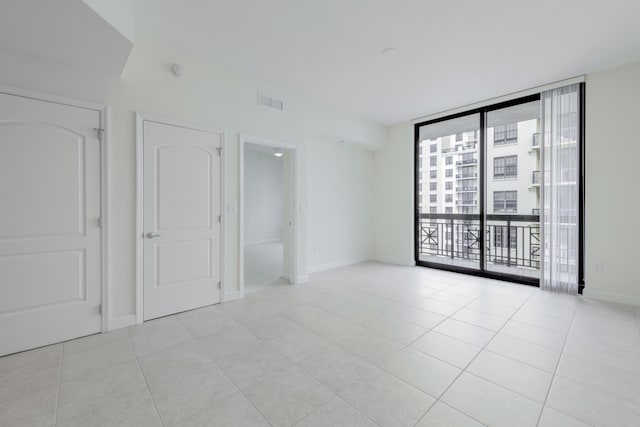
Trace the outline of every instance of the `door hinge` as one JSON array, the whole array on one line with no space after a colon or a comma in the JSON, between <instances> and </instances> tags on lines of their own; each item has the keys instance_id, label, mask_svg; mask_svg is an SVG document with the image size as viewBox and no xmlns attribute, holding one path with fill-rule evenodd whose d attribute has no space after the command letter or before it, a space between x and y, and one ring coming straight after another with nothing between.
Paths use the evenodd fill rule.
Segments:
<instances>
[{"instance_id":1,"label":"door hinge","mask_svg":"<svg viewBox=\"0 0 640 427\"><path fill-rule=\"evenodd\" d=\"M103 314L102 309L102 304L101 304L99 305L98 306L98 314L101 315Z\"/></svg>"},{"instance_id":2,"label":"door hinge","mask_svg":"<svg viewBox=\"0 0 640 427\"><path fill-rule=\"evenodd\" d=\"M221 217L222 219L221 215L218 215L218 223L221 223Z\"/></svg>"},{"instance_id":3,"label":"door hinge","mask_svg":"<svg viewBox=\"0 0 640 427\"><path fill-rule=\"evenodd\" d=\"M217 283L218 286L218 289L221 289L221 281L218 281L218 285Z\"/></svg>"},{"instance_id":4,"label":"door hinge","mask_svg":"<svg viewBox=\"0 0 640 427\"><path fill-rule=\"evenodd\" d=\"M217 147L216 149L218 156L221 156L221 153L223 149L222 147Z\"/></svg>"},{"instance_id":5,"label":"door hinge","mask_svg":"<svg viewBox=\"0 0 640 427\"><path fill-rule=\"evenodd\" d=\"M104 128L94 128L94 131L96 131L97 135L99 141L102 142L103 138L104 130Z\"/></svg>"},{"instance_id":6,"label":"door hinge","mask_svg":"<svg viewBox=\"0 0 640 427\"><path fill-rule=\"evenodd\" d=\"M101 230L103 227L103 219L104 218L100 217L98 219L98 226Z\"/></svg>"}]
</instances>

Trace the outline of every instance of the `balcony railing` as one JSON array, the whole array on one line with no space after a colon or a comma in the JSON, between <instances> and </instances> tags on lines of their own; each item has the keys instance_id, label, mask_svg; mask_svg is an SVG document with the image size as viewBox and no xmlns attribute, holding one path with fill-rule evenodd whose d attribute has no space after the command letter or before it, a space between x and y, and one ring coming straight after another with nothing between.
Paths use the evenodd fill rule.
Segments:
<instances>
[{"instance_id":1,"label":"balcony railing","mask_svg":"<svg viewBox=\"0 0 640 427\"><path fill-rule=\"evenodd\" d=\"M539 215L487 215L487 221L485 227L485 258L488 263L496 265L537 270L540 266L540 232ZM419 251L422 259L437 262L446 262L445 258L455 261L480 261L480 225L478 215L458 214L420 214Z\"/></svg>"},{"instance_id":2,"label":"balcony railing","mask_svg":"<svg viewBox=\"0 0 640 427\"><path fill-rule=\"evenodd\" d=\"M532 184L537 185L541 184L540 183L540 171L533 171L532 174Z\"/></svg>"},{"instance_id":3,"label":"balcony railing","mask_svg":"<svg viewBox=\"0 0 640 427\"><path fill-rule=\"evenodd\" d=\"M468 205L466 206L473 205L477 205L477 200L456 200L456 205Z\"/></svg>"},{"instance_id":4,"label":"balcony railing","mask_svg":"<svg viewBox=\"0 0 640 427\"><path fill-rule=\"evenodd\" d=\"M457 192L476 192L477 190L477 186L459 186L455 188Z\"/></svg>"},{"instance_id":5,"label":"balcony railing","mask_svg":"<svg viewBox=\"0 0 640 427\"><path fill-rule=\"evenodd\" d=\"M539 133L535 133L533 134L532 143L532 147L539 147L541 142L541 134Z\"/></svg>"},{"instance_id":6,"label":"balcony railing","mask_svg":"<svg viewBox=\"0 0 640 427\"><path fill-rule=\"evenodd\" d=\"M478 160L474 158L475 159L468 159L460 160L456 161L456 165L460 165L475 164L479 161Z\"/></svg>"},{"instance_id":7,"label":"balcony railing","mask_svg":"<svg viewBox=\"0 0 640 427\"><path fill-rule=\"evenodd\" d=\"M474 150L478 147L476 141L471 142L473 143L468 143L464 145L460 146L460 145L456 146L446 149L442 149L441 151L444 155L444 153L448 153L461 152Z\"/></svg>"},{"instance_id":8,"label":"balcony railing","mask_svg":"<svg viewBox=\"0 0 640 427\"><path fill-rule=\"evenodd\" d=\"M478 174L476 173L468 173L464 174L456 174L456 178L459 179L473 178L477 178Z\"/></svg>"}]
</instances>

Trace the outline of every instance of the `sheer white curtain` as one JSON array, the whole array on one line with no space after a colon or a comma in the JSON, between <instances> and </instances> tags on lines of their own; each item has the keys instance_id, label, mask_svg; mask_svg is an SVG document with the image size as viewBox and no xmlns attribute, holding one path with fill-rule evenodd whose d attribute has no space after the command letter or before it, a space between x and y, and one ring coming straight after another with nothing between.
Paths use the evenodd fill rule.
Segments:
<instances>
[{"instance_id":1,"label":"sheer white curtain","mask_svg":"<svg viewBox=\"0 0 640 427\"><path fill-rule=\"evenodd\" d=\"M543 92L541 97L542 119L542 182L541 213L543 248L543 257L541 283L541 289L572 294L578 294L579 218L579 151L578 147L579 111L579 85L576 84Z\"/></svg>"}]
</instances>

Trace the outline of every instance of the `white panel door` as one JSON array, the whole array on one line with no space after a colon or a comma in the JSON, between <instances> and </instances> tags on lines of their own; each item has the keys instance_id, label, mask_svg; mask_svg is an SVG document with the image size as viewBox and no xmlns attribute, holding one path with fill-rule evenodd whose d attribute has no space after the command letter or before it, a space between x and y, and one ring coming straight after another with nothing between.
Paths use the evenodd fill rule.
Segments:
<instances>
[{"instance_id":1,"label":"white panel door","mask_svg":"<svg viewBox=\"0 0 640 427\"><path fill-rule=\"evenodd\" d=\"M99 332L101 328L100 303L101 299L100 197L100 149L95 128L100 128L100 116L98 111L0 93L0 355L7 354Z\"/></svg>"},{"instance_id":2,"label":"white panel door","mask_svg":"<svg viewBox=\"0 0 640 427\"><path fill-rule=\"evenodd\" d=\"M219 221L221 189L221 168L219 152L222 142L222 134L145 120L143 120L143 319L147 320L220 302L221 225Z\"/></svg>"}]
</instances>

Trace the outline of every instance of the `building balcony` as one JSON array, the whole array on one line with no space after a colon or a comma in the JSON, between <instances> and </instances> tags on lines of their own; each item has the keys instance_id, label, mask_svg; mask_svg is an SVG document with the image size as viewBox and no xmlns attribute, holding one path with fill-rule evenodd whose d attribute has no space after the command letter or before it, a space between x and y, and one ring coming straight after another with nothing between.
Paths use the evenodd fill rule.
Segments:
<instances>
[{"instance_id":1,"label":"building balcony","mask_svg":"<svg viewBox=\"0 0 640 427\"><path fill-rule=\"evenodd\" d=\"M476 150L477 146L477 141L468 141L468 142L461 146L460 145L456 146L446 149L442 149L441 152L442 154L448 153L465 152L472 151Z\"/></svg>"},{"instance_id":2,"label":"building balcony","mask_svg":"<svg viewBox=\"0 0 640 427\"><path fill-rule=\"evenodd\" d=\"M456 174L456 178L458 179L462 179L477 178L479 174L475 173L467 173L465 174Z\"/></svg>"},{"instance_id":3,"label":"building balcony","mask_svg":"<svg viewBox=\"0 0 640 427\"><path fill-rule=\"evenodd\" d=\"M532 147L535 148L539 148L541 144L541 134L539 133L534 133L532 137Z\"/></svg>"},{"instance_id":4,"label":"building balcony","mask_svg":"<svg viewBox=\"0 0 640 427\"><path fill-rule=\"evenodd\" d=\"M475 159L470 159L460 160L456 161L456 165L462 165L477 164L478 160L474 158Z\"/></svg>"},{"instance_id":5,"label":"building balcony","mask_svg":"<svg viewBox=\"0 0 640 427\"><path fill-rule=\"evenodd\" d=\"M535 186L539 186L540 184L540 180L541 174L540 176L540 171L533 171L532 174L532 184Z\"/></svg>"},{"instance_id":6,"label":"building balcony","mask_svg":"<svg viewBox=\"0 0 640 427\"><path fill-rule=\"evenodd\" d=\"M460 193L461 192L477 192L478 188L477 186L460 186L456 187L456 192Z\"/></svg>"},{"instance_id":7,"label":"building balcony","mask_svg":"<svg viewBox=\"0 0 640 427\"><path fill-rule=\"evenodd\" d=\"M456 205L470 206L477 205L477 200L456 200Z\"/></svg>"}]
</instances>

